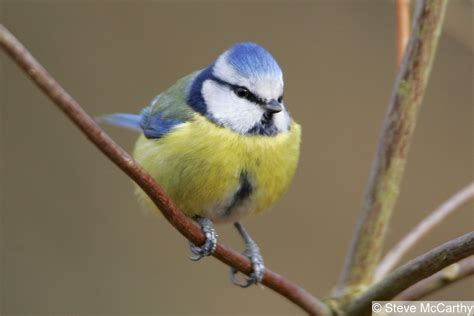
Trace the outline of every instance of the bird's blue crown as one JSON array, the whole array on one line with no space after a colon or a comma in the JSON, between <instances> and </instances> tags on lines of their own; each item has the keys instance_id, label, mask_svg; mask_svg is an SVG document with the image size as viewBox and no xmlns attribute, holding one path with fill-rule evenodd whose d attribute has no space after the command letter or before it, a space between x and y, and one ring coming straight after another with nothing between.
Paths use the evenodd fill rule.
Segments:
<instances>
[{"instance_id":1,"label":"bird's blue crown","mask_svg":"<svg viewBox=\"0 0 474 316\"><path fill-rule=\"evenodd\" d=\"M250 42L245 42L241 43L237 43L227 51L227 61L241 76L248 78L252 78L264 76L282 76L282 70L276 61L270 53L258 44Z\"/></svg>"}]
</instances>

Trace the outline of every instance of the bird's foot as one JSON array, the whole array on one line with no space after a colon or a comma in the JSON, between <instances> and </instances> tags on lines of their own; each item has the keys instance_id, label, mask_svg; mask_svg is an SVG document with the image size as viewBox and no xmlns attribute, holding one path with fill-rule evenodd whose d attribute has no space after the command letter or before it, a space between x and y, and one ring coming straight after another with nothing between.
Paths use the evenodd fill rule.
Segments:
<instances>
[{"instance_id":1,"label":"bird's foot","mask_svg":"<svg viewBox=\"0 0 474 316\"><path fill-rule=\"evenodd\" d=\"M205 243L201 246L197 246L190 242L190 250L195 256L189 257L193 261L197 261L204 257L212 254L216 249L217 243L217 239L218 235L217 235L212 222L210 219L200 217L196 217L195 219L201 227L201 229L205 236Z\"/></svg>"},{"instance_id":2,"label":"bird's foot","mask_svg":"<svg viewBox=\"0 0 474 316\"><path fill-rule=\"evenodd\" d=\"M243 283L237 280L236 275L238 271L232 267L230 273L230 279L233 284L243 288L246 288L254 284L257 284L261 282L264 276L265 268L262 256L261 256L259 248L254 244L255 247L247 248L242 254L249 258L252 264L253 272L247 277Z\"/></svg>"},{"instance_id":3,"label":"bird's foot","mask_svg":"<svg viewBox=\"0 0 474 316\"><path fill-rule=\"evenodd\" d=\"M238 222L234 224L244 239L246 245L246 249L242 254L247 257L251 261L253 272L247 277L243 283L238 281L236 277L238 270L232 267L230 271L230 279L233 284L241 287L246 288L254 284L258 284L262 281L265 271L264 261L259 248L242 226Z\"/></svg>"}]
</instances>

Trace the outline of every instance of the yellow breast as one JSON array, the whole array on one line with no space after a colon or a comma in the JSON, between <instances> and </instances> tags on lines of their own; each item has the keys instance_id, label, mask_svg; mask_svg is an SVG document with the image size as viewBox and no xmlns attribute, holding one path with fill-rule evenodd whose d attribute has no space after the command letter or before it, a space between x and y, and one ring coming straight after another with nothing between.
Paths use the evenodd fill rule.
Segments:
<instances>
[{"instance_id":1,"label":"yellow breast","mask_svg":"<svg viewBox=\"0 0 474 316\"><path fill-rule=\"evenodd\" d=\"M293 122L289 131L275 136L245 136L215 125L200 115L195 115L194 119L178 127L161 139L151 140L141 135L135 146L134 157L163 187L183 212L189 216L198 215L208 217L216 221L234 221L247 213L257 213L271 206L286 190L294 174L298 162L301 128L297 123ZM246 190L242 190L243 179L251 184ZM140 198L148 199L141 190L136 190ZM242 200L237 200L241 191L248 194L241 194Z\"/></svg>"}]
</instances>

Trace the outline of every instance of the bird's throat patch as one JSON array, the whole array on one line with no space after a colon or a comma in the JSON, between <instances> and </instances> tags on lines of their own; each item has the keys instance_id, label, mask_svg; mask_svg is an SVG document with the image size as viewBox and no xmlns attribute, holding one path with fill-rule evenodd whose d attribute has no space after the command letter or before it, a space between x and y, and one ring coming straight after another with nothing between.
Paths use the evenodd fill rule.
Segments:
<instances>
[{"instance_id":1,"label":"bird's throat patch","mask_svg":"<svg viewBox=\"0 0 474 316\"><path fill-rule=\"evenodd\" d=\"M273 115L265 113L262 117L261 121L259 122L253 127L248 131L248 134L255 135L261 135L272 136L278 134L278 130L274 123Z\"/></svg>"}]
</instances>

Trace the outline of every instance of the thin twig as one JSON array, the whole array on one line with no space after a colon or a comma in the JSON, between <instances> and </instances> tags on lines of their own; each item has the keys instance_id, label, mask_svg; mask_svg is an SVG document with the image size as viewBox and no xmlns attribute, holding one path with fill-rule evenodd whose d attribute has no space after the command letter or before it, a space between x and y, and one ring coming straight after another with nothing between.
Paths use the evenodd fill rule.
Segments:
<instances>
[{"instance_id":1,"label":"thin twig","mask_svg":"<svg viewBox=\"0 0 474 316\"><path fill-rule=\"evenodd\" d=\"M396 3L397 28L397 65L400 66L404 55L409 38L410 34L410 0L397 0Z\"/></svg>"},{"instance_id":2,"label":"thin twig","mask_svg":"<svg viewBox=\"0 0 474 316\"><path fill-rule=\"evenodd\" d=\"M474 275L474 256L471 256L449 266L429 277L418 282L405 290L394 298L394 300L407 301L419 300L453 283Z\"/></svg>"},{"instance_id":3,"label":"thin twig","mask_svg":"<svg viewBox=\"0 0 474 316\"><path fill-rule=\"evenodd\" d=\"M374 285L350 302L347 308L347 315L370 315L372 301L385 301L390 300L398 294L419 281L424 279L446 267L458 261L474 254L474 232L471 232L452 240L410 261L399 268Z\"/></svg>"},{"instance_id":4,"label":"thin twig","mask_svg":"<svg viewBox=\"0 0 474 316\"><path fill-rule=\"evenodd\" d=\"M375 281L378 281L398 264L403 256L418 242L430 232L434 228L438 225L448 216L453 213L470 200L474 198L474 181L442 204L427 217L416 226L399 242L392 248L380 263L375 272Z\"/></svg>"},{"instance_id":5,"label":"thin twig","mask_svg":"<svg viewBox=\"0 0 474 316\"><path fill-rule=\"evenodd\" d=\"M403 61L393 90L393 94L386 114L383 128L372 167L361 212L338 286L335 294L342 300L363 290L372 282L373 274L381 255L382 247L388 225L399 191L401 180L405 167L408 150L414 130L418 113L428 80L435 54L446 5L446 0L421 0L416 2L415 16L410 41L407 48L407 54Z\"/></svg>"},{"instance_id":6,"label":"thin twig","mask_svg":"<svg viewBox=\"0 0 474 316\"><path fill-rule=\"evenodd\" d=\"M147 194L160 210L167 220L185 237L197 245L201 245L204 241L204 236L199 228L192 223L176 206L154 179L135 162L132 157L110 138L66 91L52 77L35 59L23 45L0 23L0 44L10 56L44 92L88 138L91 142L125 173L137 183ZM312 315L328 315L328 309L325 304L320 301L304 289L274 272L267 269L264 276L262 283L288 299ZM219 243L213 256L225 263L248 275L252 270L250 262L247 258Z\"/></svg>"}]
</instances>

